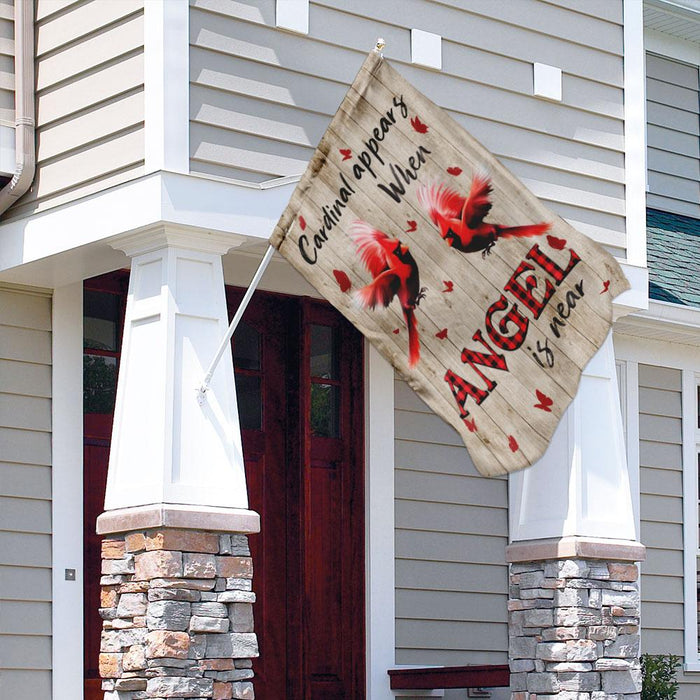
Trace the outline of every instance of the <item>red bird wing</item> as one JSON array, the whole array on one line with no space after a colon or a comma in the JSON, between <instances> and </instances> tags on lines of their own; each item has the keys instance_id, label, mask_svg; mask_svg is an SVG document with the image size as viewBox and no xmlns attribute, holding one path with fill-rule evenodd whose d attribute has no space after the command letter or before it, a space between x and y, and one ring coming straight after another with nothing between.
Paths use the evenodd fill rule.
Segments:
<instances>
[{"instance_id":1,"label":"red bird wing","mask_svg":"<svg viewBox=\"0 0 700 700\"><path fill-rule=\"evenodd\" d=\"M471 228L475 228L479 226L492 207L489 196L492 191L492 187L489 178L479 175L475 175L472 180L472 184L461 218L466 225Z\"/></svg>"},{"instance_id":2,"label":"red bird wing","mask_svg":"<svg viewBox=\"0 0 700 700\"><path fill-rule=\"evenodd\" d=\"M496 238L521 237L528 237L541 235L550 229L551 224L543 223L505 228L497 227L496 230Z\"/></svg>"},{"instance_id":3,"label":"red bird wing","mask_svg":"<svg viewBox=\"0 0 700 700\"><path fill-rule=\"evenodd\" d=\"M355 297L362 306L373 309L378 305L386 307L389 305L400 285L400 281L395 271L388 269L381 273L369 284L357 291Z\"/></svg>"},{"instance_id":4,"label":"red bird wing","mask_svg":"<svg viewBox=\"0 0 700 700\"><path fill-rule=\"evenodd\" d=\"M383 232L374 228L364 221L356 220L351 225L349 231L350 238L354 241L358 248L361 260L371 274L375 278L389 266L389 261L385 247L385 243L391 239Z\"/></svg>"},{"instance_id":5,"label":"red bird wing","mask_svg":"<svg viewBox=\"0 0 700 700\"><path fill-rule=\"evenodd\" d=\"M465 203L465 198L453 189L442 184L433 183L433 184L420 186L417 191L417 197L420 204L428 213L433 223L438 224L438 214L443 217L452 219L458 217Z\"/></svg>"}]
</instances>

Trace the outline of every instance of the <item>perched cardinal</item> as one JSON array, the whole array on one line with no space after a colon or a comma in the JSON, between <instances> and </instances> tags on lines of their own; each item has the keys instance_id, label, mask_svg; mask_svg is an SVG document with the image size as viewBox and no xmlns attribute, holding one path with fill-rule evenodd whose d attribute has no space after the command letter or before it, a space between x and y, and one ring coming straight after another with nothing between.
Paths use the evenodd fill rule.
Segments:
<instances>
[{"instance_id":1,"label":"perched cardinal","mask_svg":"<svg viewBox=\"0 0 700 700\"><path fill-rule=\"evenodd\" d=\"M489 179L476 174L473 179L469 195L465 198L456 191L442 184L424 185L418 188L417 194L419 202L425 209L447 243L458 250L467 253L482 251L482 257L486 256L499 238L538 236L549 230L551 224L543 223L511 227L506 227L484 221L492 206L489 196L493 190Z\"/></svg>"},{"instance_id":2,"label":"perched cardinal","mask_svg":"<svg viewBox=\"0 0 700 700\"><path fill-rule=\"evenodd\" d=\"M378 304L386 308L396 295L400 303L408 331L409 353L409 366L414 367L420 356L419 336L414 311L425 294L425 288L420 288L418 267L407 246L403 245L397 238L391 238L383 232L372 227L364 221L357 220L350 226L350 236L358 248L361 260L373 277L373 281L356 292L356 298L363 307L374 309Z\"/></svg>"}]
</instances>

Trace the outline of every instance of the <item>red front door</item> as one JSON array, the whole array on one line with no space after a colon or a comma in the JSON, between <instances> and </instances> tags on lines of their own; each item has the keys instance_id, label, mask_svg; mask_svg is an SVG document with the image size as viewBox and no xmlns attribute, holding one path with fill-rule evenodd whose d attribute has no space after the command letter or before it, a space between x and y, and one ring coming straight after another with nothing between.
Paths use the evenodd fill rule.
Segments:
<instances>
[{"instance_id":1,"label":"red front door","mask_svg":"<svg viewBox=\"0 0 700 700\"><path fill-rule=\"evenodd\" d=\"M364 534L362 362L362 337L331 308L320 302L257 292L234 337L234 361L250 506L261 514L261 533L249 538L254 563L255 623L261 654L254 664L256 697L262 700L283 698L316 699L356 698L364 696ZM86 351L86 410L85 461L86 699L98 686L96 670L101 622L97 613L100 552L98 539L91 534L103 506L112 408L98 397L101 391L112 392L110 367L116 368L118 352L93 346L108 342L106 318L87 323L100 340ZM121 305L111 306L116 289L110 276L85 283L98 297L86 299L86 311L96 316L115 314L118 327ZM243 291L227 287L230 316L234 312ZM101 280L107 281L104 300L99 297Z\"/></svg>"}]
</instances>

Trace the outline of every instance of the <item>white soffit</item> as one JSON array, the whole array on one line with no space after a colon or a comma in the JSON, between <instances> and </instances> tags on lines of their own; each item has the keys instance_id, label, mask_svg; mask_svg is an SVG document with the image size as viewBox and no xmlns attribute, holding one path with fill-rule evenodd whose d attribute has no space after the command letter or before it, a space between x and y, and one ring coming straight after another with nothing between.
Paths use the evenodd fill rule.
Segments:
<instances>
[{"instance_id":1,"label":"white soffit","mask_svg":"<svg viewBox=\"0 0 700 700\"><path fill-rule=\"evenodd\" d=\"M700 0L645 0L644 7L644 23L645 27L671 35L689 41L700 43Z\"/></svg>"}]
</instances>

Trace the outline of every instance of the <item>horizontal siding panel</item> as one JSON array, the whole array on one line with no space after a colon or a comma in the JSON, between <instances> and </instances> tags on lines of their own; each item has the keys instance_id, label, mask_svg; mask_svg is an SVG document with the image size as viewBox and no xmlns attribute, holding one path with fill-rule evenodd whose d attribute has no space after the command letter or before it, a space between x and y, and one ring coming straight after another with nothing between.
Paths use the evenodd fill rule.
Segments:
<instances>
[{"instance_id":1,"label":"horizontal siding panel","mask_svg":"<svg viewBox=\"0 0 700 700\"><path fill-rule=\"evenodd\" d=\"M682 548L683 542L683 526L679 523L662 523L643 521L641 524L641 539L642 543L649 547L668 549L678 549Z\"/></svg>"},{"instance_id":2,"label":"horizontal siding panel","mask_svg":"<svg viewBox=\"0 0 700 700\"><path fill-rule=\"evenodd\" d=\"M640 440L640 462L642 466L647 466L656 468L678 470L682 469L682 446L679 444L667 444Z\"/></svg>"},{"instance_id":3,"label":"horizontal siding panel","mask_svg":"<svg viewBox=\"0 0 700 700\"><path fill-rule=\"evenodd\" d=\"M683 523L682 512L682 498L678 497L670 497L647 494L642 494L640 500L642 518L649 521L679 523Z\"/></svg>"},{"instance_id":4,"label":"horizontal siding panel","mask_svg":"<svg viewBox=\"0 0 700 700\"><path fill-rule=\"evenodd\" d=\"M37 98L37 119L42 129L52 122L89 108L99 103L112 99L116 96L133 90L143 85L143 54L139 53L87 75L77 78L71 82L40 94Z\"/></svg>"},{"instance_id":5,"label":"horizontal siding panel","mask_svg":"<svg viewBox=\"0 0 700 700\"><path fill-rule=\"evenodd\" d=\"M3 601L0 607L0 635L51 635L51 604L47 602Z\"/></svg>"},{"instance_id":6,"label":"horizontal siding panel","mask_svg":"<svg viewBox=\"0 0 700 700\"><path fill-rule=\"evenodd\" d=\"M0 668L23 669L51 669L51 638L47 636L32 636L4 635L0 634Z\"/></svg>"},{"instance_id":7,"label":"horizontal siding panel","mask_svg":"<svg viewBox=\"0 0 700 700\"><path fill-rule=\"evenodd\" d=\"M464 445L448 445L421 443L412 442L407 440L396 440L395 445L395 461L398 466L415 471L423 470L433 472L437 469L441 473L446 474L467 475L477 477L478 473L472 462Z\"/></svg>"},{"instance_id":8,"label":"horizontal siding panel","mask_svg":"<svg viewBox=\"0 0 700 700\"><path fill-rule=\"evenodd\" d=\"M50 558L47 564L43 564L43 568L29 568L21 566L9 566L0 564L0 588L4 600L51 601L51 581Z\"/></svg>"},{"instance_id":9,"label":"horizontal siding panel","mask_svg":"<svg viewBox=\"0 0 700 700\"><path fill-rule=\"evenodd\" d=\"M144 122L144 102L143 93L138 87L136 90L101 104L97 107L67 120L49 126L41 131L38 142L38 158L44 162L63 153L109 137L114 134Z\"/></svg>"},{"instance_id":10,"label":"horizontal siding panel","mask_svg":"<svg viewBox=\"0 0 700 700\"><path fill-rule=\"evenodd\" d=\"M477 506L463 506L427 501L420 502L397 500L395 505L396 527L400 529L411 529L442 532L462 533L467 527L472 534L480 534L507 537L507 512L497 508L481 508Z\"/></svg>"},{"instance_id":11,"label":"horizontal siding panel","mask_svg":"<svg viewBox=\"0 0 700 700\"><path fill-rule=\"evenodd\" d=\"M43 23L42 30L38 33L36 45L36 54L41 56L88 35L100 27L105 27L138 11L143 9L143 0L99 0L99 2L92 2L80 3L75 7L70 12L54 18L50 23Z\"/></svg>"},{"instance_id":12,"label":"horizontal siding panel","mask_svg":"<svg viewBox=\"0 0 700 700\"><path fill-rule=\"evenodd\" d=\"M647 97L648 101L668 105L674 105L676 108L689 111L697 110L697 90L687 88L682 86L667 82L656 80L648 76L646 81Z\"/></svg>"},{"instance_id":13,"label":"horizontal siding panel","mask_svg":"<svg viewBox=\"0 0 700 700\"><path fill-rule=\"evenodd\" d=\"M38 22L45 19L53 15L63 12L70 7L77 4L82 4L82 0L36 0L35 20Z\"/></svg>"},{"instance_id":14,"label":"horizontal siding panel","mask_svg":"<svg viewBox=\"0 0 700 700\"><path fill-rule=\"evenodd\" d=\"M0 444L2 448L1 457L4 461L26 464L51 465L51 439L49 434L9 428L0 427Z\"/></svg>"},{"instance_id":15,"label":"horizontal siding panel","mask_svg":"<svg viewBox=\"0 0 700 700\"><path fill-rule=\"evenodd\" d=\"M408 472L398 468L395 478L395 495L397 499L424 501L427 493L431 501L463 505L476 505L507 509L507 481L493 481L479 477L466 477L447 474L418 472L414 471ZM434 469L440 469L439 465L432 464Z\"/></svg>"},{"instance_id":16,"label":"horizontal siding panel","mask_svg":"<svg viewBox=\"0 0 700 700\"><path fill-rule=\"evenodd\" d=\"M649 601L669 602L682 603L683 599L683 582L682 577L665 575L654 575L646 574L642 576L642 596L644 600Z\"/></svg>"},{"instance_id":17,"label":"horizontal siding panel","mask_svg":"<svg viewBox=\"0 0 700 700\"><path fill-rule=\"evenodd\" d=\"M36 534L20 532L12 532L0 531L0 564L9 567L21 567L21 569L51 567L51 537L47 534ZM34 571L26 571L25 575L29 576L34 575ZM18 598L30 600L34 598L25 598L21 594ZM3 596L7 595L3 587Z\"/></svg>"},{"instance_id":18,"label":"horizontal siding panel","mask_svg":"<svg viewBox=\"0 0 700 700\"><path fill-rule=\"evenodd\" d=\"M507 624L507 598L503 595L491 595L462 592L443 591L439 592L414 590L397 590L396 597L396 605L398 610L410 611L412 620L435 620L481 622L497 622Z\"/></svg>"},{"instance_id":19,"label":"horizontal siding panel","mask_svg":"<svg viewBox=\"0 0 700 700\"><path fill-rule=\"evenodd\" d=\"M682 498L682 473L679 471L673 472L663 469L643 468L640 475L641 487L641 492L645 494L654 494L664 496L672 496Z\"/></svg>"},{"instance_id":20,"label":"horizontal siding panel","mask_svg":"<svg viewBox=\"0 0 700 700\"><path fill-rule=\"evenodd\" d=\"M682 577L683 567L683 553L681 549L656 549L649 547L646 553L647 558L642 567L642 573L647 574L662 575L675 574ZM642 596L643 601L646 598Z\"/></svg>"},{"instance_id":21,"label":"horizontal siding panel","mask_svg":"<svg viewBox=\"0 0 700 700\"><path fill-rule=\"evenodd\" d=\"M0 393L0 425L13 428L42 431L49 431L51 427L51 399Z\"/></svg>"},{"instance_id":22,"label":"horizontal siding panel","mask_svg":"<svg viewBox=\"0 0 700 700\"><path fill-rule=\"evenodd\" d=\"M138 15L105 31L101 31L79 42L52 55L40 57L37 63L36 80L38 91L44 90L111 61L131 52L141 49L143 45L143 15ZM39 29L39 35L44 31Z\"/></svg>"},{"instance_id":23,"label":"horizontal siding panel","mask_svg":"<svg viewBox=\"0 0 700 700\"><path fill-rule=\"evenodd\" d=\"M698 91L699 87L697 68L680 62L665 58L659 56L651 53L647 53L646 60L646 67L647 75L651 78L683 87L692 90Z\"/></svg>"},{"instance_id":24,"label":"horizontal siding panel","mask_svg":"<svg viewBox=\"0 0 700 700\"><path fill-rule=\"evenodd\" d=\"M432 591L464 591L467 584L470 591L492 594L506 594L508 589L508 571L506 566L475 565L468 563L442 563L439 568L432 562L410 561L397 558L396 563L396 581L404 583L396 588Z\"/></svg>"},{"instance_id":25,"label":"horizontal siding panel","mask_svg":"<svg viewBox=\"0 0 700 700\"><path fill-rule=\"evenodd\" d=\"M476 623L447 621L404 620L396 619L396 637L406 641L401 646L405 648L426 648L460 650L483 649L499 649L507 648L507 626L503 624Z\"/></svg>"},{"instance_id":26,"label":"horizontal siding panel","mask_svg":"<svg viewBox=\"0 0 700 700\"><path fill-rule=\"evenodd\" d=\"M683 606L674 603L652 602L643 602L641 608L641 615L645 629L665 629L682 630L684 625L683 616Z\"/></svg>"},{"instance_id":27,"label":"horizontal siding panel","mask_svg":"<svg viewBox=\"0 0 700 700\"><path fill-rule=\"evenodd\" d=\"M648 192L647 195L647 207L695 218L700 218L700 204L694 204L686 201L665 197Z\"/></svg>"},{"instance_id":28,"label":"horizontal siding panel","mask_svg":"<svg viewBox=\"0 0 700 700\"><path fill-rule=\"evenodd\" d=\"M655 172L649 170L648 177L650 190L654 192L657 196L688 202L691 206L700 199L700 182Z\"/></svg>"},{"instance_id":29,"label":"horizontal siding panel","mask_svg":"<svg viewBox=\"0 0 700 700\"><path fill-rule=\"evenodd\" d=\"M435 650L431 649L412 649L396 648L395 663L399 665L432 666L478 664L508 664L507 649L499 651L491 651L479 649L474 649L467 651L461 651L442 649Z\"/></svg>"},{"instance_id":30,"label":"horizontal siding panel","mask_svg":"<svg viewBox=\"0 0 700 700\"><path fill-rule=\"evenodd\" d=\"M11 546L17 547L17 553L21 552L20 548L24 535L16 533L51 533L51 502L46 500L19 498L0 496L0 530L9 531L4 534L4 543L9 549L0 556L14 556Z\"/></svg>"},{"instance_id":31,"label":"horizontal siding panel","mask_svg":"<svg viewBox=\"0 0 700 700\"><path fill-rule=\"evenodd\" d=\"M698 158L698 145L697 138L692 135L652 124L647 124L647 134L649 147L694 158Z\"/></svg>"},{"instance_id":32,"label":"horizontal siding panel","mask_svg":"<svg viewBox=\"0 0 700 700\"><path fill-rule=\"evenodd\" d=\"M667 655L672 654L683 656L684 650L683 630L661 630L649 629L642 632L642 653ZM688 696L688 700L695 700L697 697L697 690L692 690L695 694Z\"/></svg>"},{"instance_id":33,"label":"horizontal siding panel","mask_svg":"<svg viewBox=\"0 0 700 700\"><path fill-rule=\"evenodd\" d=\"M0 697L7 698L20 698L25 697L27 689L31 689L31 697L35 699L51 697L51 672L48 670L27 670L3 669L0 675Z\"/></svg>"},{"instance_id":34,"label":"horizontal siding panel","mask_svg":"<svg viewBox=\"0 0 700 700\"><path fill-rule=\"evenodd\" d=\"M657 389L642 387L639 390L639 400L640 406L645 413L669 417L678 418L682 418L682 409L681 396L678 391L669 391L661 389Z\"/></svg>"},{"instance_id":35,"label":"horizontal siding panel","mask_svg":"<svg viewBox=\"0 0 700 700\"><path fill-rule=\"evenodd\" d=\"M493 537L460 533L447 533L397 529L395 535L395 553L397 558L428 561L481 563L505 566L505 549L508 543L506 537Z\"/></svg>"},{"instance_id":36,"label":"horizontal siding panel","mask_svg":"<svg viewBox=\"0 0 700 700\"><path fill-rule=\"evenodd\" d=\"M400 439L405 439L412 442L423 442L439 444L460 445L464 444L457 432L440 418L433 414L429 415L418 414L404 411L397 411L395 417L395 438Z\"/></svg>"},{"instance_id":37,"label":"horizontal siding panel","mask_svg":"<svg viewBox=\"0 0 700 700\"><path fill-rule=\"evenodd\" d=\"M662 128L689 134L697 137L700 133L700 124L698 124L697 111L697 103L693 111L680 110L676 105L666 105L647 101L647 118L649 123L658 126Z\"/></svg>"},{"instance_id":38,"label":"horizontal siding panel","mask_svg":"<svg viewBox=\"0 0 700 700\"><path fill-rule=\"evenodd\" d=\"M0 462L0 493L5 496L44 499L50 499L52 490L51 467Z\"/></svg>"},{"instance_id":39,"label":"horizontal siding panel","mask_svg":"<svg viewBox=\"0 0 700 700\"><path fill-rule=\"evenodd\" d=\"M646 439L649 439L657 442L678 443L681 435L681 419L654 415L650 415L642 413L639 417L639 425L640 435L644 435Z\"/></svg>"},{"instance_id":40,"label":"horizontal siding panel","mask_svg":"<svg viewBox=\"0 0 700 700\"><path fill-rule=\"evenodd\" d=\"M51 331L51 301L50 297L0 289L0 325L20 327L38 330Z\"/></svg>"},{"instance_id":41,"label":"horizontal siding panel","mask_svg":"<svg viewBox=\"0 0 700 700\"><path fill-rule=\"evenodd\" d=\"M700 159L660 150L653 148L647 148L647 157L648 167L651 172L671 174L682 178L700 181Z\"/></svg>"},{"instance_id":42,"label":"horizontal siding panel","mask_svg":"<svg viewBox=\"0 0 700 700\"><path fill-rule=\"evenodd\" d=\"M35 363L50 364L51 358L51 337L49 332L0 325L0 358L8 360L18 360Z\"/></svg>"}]
</instances>

